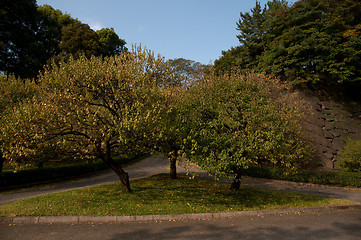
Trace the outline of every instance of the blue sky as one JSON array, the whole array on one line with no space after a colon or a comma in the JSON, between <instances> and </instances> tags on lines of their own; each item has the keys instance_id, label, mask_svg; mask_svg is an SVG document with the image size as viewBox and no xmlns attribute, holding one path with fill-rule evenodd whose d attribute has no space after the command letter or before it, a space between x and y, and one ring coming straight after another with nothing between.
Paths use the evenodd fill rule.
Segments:
<instances>
[{"instance_id":1,"label":"blue sky","mask_svg":"<svg viewBox=\"0 0 361 240\"><path fill-rule=\"evenodd\" d=\"M238 21L240 12L248 12L255 6L256 0L126 0L37 0L38 5L48 4L55 8L67 13L83 22L88 24L95 30L103 28L114 28L115 32L122 38L126 40L128 49L131 49L132 44L141 44L154 52L163 56L167 59L179 58L183 58L192 60L207 64L219 58L222 50L227 50L233 46L237 46L239 43L237 38L236 23ZM268 1L266 0L259 0L262 6Z\"/></svg>"}]
</instances>

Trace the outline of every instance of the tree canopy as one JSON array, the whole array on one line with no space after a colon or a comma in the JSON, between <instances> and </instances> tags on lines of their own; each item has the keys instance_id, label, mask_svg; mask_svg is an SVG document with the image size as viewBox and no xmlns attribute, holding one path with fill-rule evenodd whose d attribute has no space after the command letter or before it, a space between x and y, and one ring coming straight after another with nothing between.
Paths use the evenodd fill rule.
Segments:
<instances>
[{"instance_id":1,"label":"tree canopy","mask_svg":"<svg viewBox=\"0 0 361 240\"><path fill-rule=\"evenodd\" d=\"M185 82L180 84L186 85L189 84L194 81L196 81L200 79L206 75L210 70L211 69L211 65L207 65L196 62L195 61L182 58L175 58L177 59L172 59L168 60L172 68L173 68L180 73L183 77Z\"/></svg>"},{"instance_id":2,"label":"tree canopy","mask_svg":"<svg viewBox=\"0 0 361 240\"><path fill-rule=\"evenodd\" d=\"M78 20L73 18L68 14L64 14L59 10L55 10L50 5L37 6L36 1L30 0L18 0L10 1L4 0L0 14L0 71L7 76L14 74L16 76L23 78L32 78L37 76L39 72L45 65L51 63L50 59L55 59L59 60L64 57L68 57L70 54L79 56L80 51L88 57L95 55L109 56L120 54L126 50L125 44L125 40L119 38L113 29L102 29L96 32L91 29L86 23L82 23Z\"/></svg>"},{"instance_id":3,"label":"tree canopy","mask_svg":"<svg viewBox=\"0 0 361 240\"><path fill-rule=\"evenodd\" d=\"M310 0L300 0L289 6L286 1L272 0L262 9L259 3L248 13L242 13L236 27L240 32L238 36L241 45L226 52L215 63L216 70L223 71L237 66L246 69L250 69L260 72L264 72L272 76L277 76L296 85L303 83L318 88L345 89L350 88L356 96L361 88L360 54L361 46L361 21L359 17L361 10L361 2L353 0L342 1L338 0L324 0L320 1Z\"/></svg>"},{"instance_id":4,"label":"tree canopy","mask_svg":"<svg viewBox=\"0 0 361 240\"><path fill-rule=\"evenodd\" d=\"M25 81L18 78L11 77L7 80L4 76L0 76L0 133L1 131L0 138L0 146L7 144L11 140L11 136L6 136L4 128L9 124L6 119L8 112L11 112L24 102L28 101L38 94L38 87L33 81L25 80ZM0 147L0 173L2 172L3 164L5 163L6 159L3 153L3 149Z\"/></svg>"},{"instance_id":5,"label":"tree canopy","mask_svg":"<svg viewBox=\"0 0 361 240\"><path fill-rule=\"evenodd\" d=\"M238 190L243 169L254 165L281 166L291 170L307 164L311 153L307 139L303 136L299 123L303 117L300 110L302 103L282 80L290 79L292 83L306 82L311 84L342 83L358 83L359 69L352 68L359 65L359 20L355 18L359 12L358 3L353 0L345 0L354 5L343 5L337 0L320 1L302 0L289 7L285 1L274 0L262 8L258 2L252 12L242 14L237 26L240 45L224 53L223 57L216 62L214 67L181 58L166 61L149 50L134 46L130 52L125 46L126 42L118 36L112 28L101 29L95 32L86 24L47 5L37 8L35 1L15 0L28 3L19 7L10 0L1 12L1 33L6 37L1 39L1 69L2 73L0 85L0 160L23 165L41 163L50 159L66 160L101 159L118 175L123 190L130 192L129 176L114 159L115 155L134 152L151 152L156 150L168 155L171 165L171 178L176 176L176 159L182 151L188 159L213 174L228 177L233 180L232 187ZM45 64L36 81L30 81L12 76L35 77ZM21 40L16 31L24 31L25 37ZM11 19L11 14L19 15L19 19ZM261 71L276 77L266 77ZM338 42L344 43L343 48L339 48ZM335 22L332 17L338 16L339 21ZM346 63L354 63L351 68Z\"/></svg>"},{"instance_id":6,"label":"tree canopy","mask_svg":"<svg viewBox=\"0 0 361 240\"><path fill-rule=\"evenodd\" d=\"M37 9L35 0L3 0L0 15L0 71L8 74L17 72L20 75L26 77L33 74L33 70L35 63L33 57L34 50L36 49L36 42L35 37L36 23Z\"/></svg>"},{"instance_id":7,"label":"tree canopy","mask_svg":"<svg viewBox=\"0 0 361 240\"><path fill-rule=\"evenodd\" d=\"M299 121L303 118L300 111L301 103L292 93L287 91L287 87L275 79L270 79L263 75L252 73L244 75L237 73L221 75L210 74L184 94L181 104L183 123L186 128L187 135L184 139L184 150L188 159L213 174L227 177L234 180L233 188L238 189L242 170L254 165L273 166L282 166L290 169L305 166L310 158L311 149L307 139L303 136Z\"/></svg>"},{"instance_id":8,"label":"tree canopy","mask_svg":"<svg viewBox=\"0 0 361 240\"><path fill-rule=\"evenodd\" d=\"M49 159L71 159L98 158L107 163L118 175L124 191L131 191L128 175L113 159L114 154L148 151L156 145L149 141L156 138L159 121L167 109L165 104L172 91L167 90L172 86L170 82L178 76L161 57L156 58L152 52L135 47L131 52L106 58L93 56L89 59L83 55L76 59L70 57L66 62L62 61L48 69L38 79L39 94L30 101L24 101L19 106L9 109L2 118L4 124L0 124L3 135L1 139L5 140L0 146L5 158L14 163L25 164L33 164Z\"/></svg>"},{"instance_id":9,"label":"tree canopy","mask_svg":"<svg viewBox=\"0 0 361 240\"><path fill-rule=\"evenodd\" d=\"M104 28L95 32L98 34L101 51L101 55L106 56L118 55L122 53L128 49L125 47L126 42L124 39L120 39L118 35L115 33L113 28Z\"/></svg>"},{"instance_id":10,"label":"tree canopy","mask_svg":"<svg viewBox=\"0 0 361 240\"><path fill-rule=\"evenodd\" d=\"M89 25L78 22L62 28L62 34L61 41L59 45L60 54L66 57L72 54L76 57L79 57L83 53L86 57L90 58L92 56L99 56L101 52L101 48L99 40L99 36L91 29L90 29Z\"/></svg>"}]
</instances>

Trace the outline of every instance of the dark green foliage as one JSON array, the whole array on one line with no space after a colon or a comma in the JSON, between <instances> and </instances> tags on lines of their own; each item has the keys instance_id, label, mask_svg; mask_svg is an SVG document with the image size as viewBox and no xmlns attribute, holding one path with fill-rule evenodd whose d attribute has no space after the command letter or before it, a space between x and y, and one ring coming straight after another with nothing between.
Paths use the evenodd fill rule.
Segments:
<instances>
[{"instance_id":1,"label":"dark green foliage","mask_svg":"<svg viewBox=\"0 0 361 240\"><path fill-rule=\"evenodd\" d=\"M360 52L361 48L360 41L360 26L358 26L361 22L358 17L361 12L361 3L354 1L338 1L332 1L326 0L322 1L304 0L296 3L286 11L284 15L280 15L272 22L273 28L268 34L272 34L275 36L271 42L267 42L266 50L260 57L258 68L260 70L264 70L270 73L281 76L296 83L304 81L309 83L313 83L329 85L346 82L360 82L361 78L360 65Z\"/></svg>"},{"instance_id":2,"label":"dark green foliage","mask_svg":"<svg viewBox=\"0 0 361 240\"><path fill-rule=\"evenodd\" d=\"M99 56L101 53L101 46L99 41L99 37L87 24L83 24L79 22L73 24L62 28L62 35L61 42L59 45L60 55L67 57L71 54L78 58L83 52L88 59L92 56Z\"/></svg>"},{"instance_id":3,"label":"dark green foliage","mask_svg":"<svg viewBox=\"0 0 361 240\"><path fill-rule=\"evenodd\" d=\"M342 92L357 98L361 89L361 17L361 2L354 0L301 0L290 6L284 1L273 0L268 2L267 6L262 9L259 3L248 13L242 13L236 29L240 31L238 37L241 45L226 52L221 59L217 60L215 64L217 71L228 70L235 66L267 73L273 76L277 76L294 84L305 83L309 86L330 91L337 89L338 93Z\"/></svg>"},{"instance_id":4,"label":"dark green foliage","mask_svg":"<svg viewBox=\"0 0 361 240\"><path fill-rule=\"evenodd\" d=\"M343 170L345 171L354 172L361 172L361 140L352 140L347 142L345 147L340 153L340 159L338 162L339 167Z\"/></svg>"},{"instance_id":5,"label":"dark green foliage","mask_svg":"<svg viewBox=\"0 0 361 240\"><path fill-rule=\"evenodd\" d=\"M101 49L101 54L104 56L109 56L118 55L128 50L125 46L126 43L125 40L119 38L119 36L115 33L113 28L109 29L110 28L104 28L95 32L97 33L97 34L99 38L99 41Z\"/></svg>"},{"instance_id":6,"label":"dark green foliage","mask_svg":"<svg viewBox=\"0 0 361 240\"><path fill-rule=\"evenodd\" d=\"M41 66L38 66L41 68L47 63L49 62L49 59L55 56L58 56L60 52L59 45L61 43L62 33L62 28L68 26L77 22L80 22L76 19L72 18L69 14L65 14L58 10L53 9L50 5L38 6L38 23L37 21L38 28L37 32L38 52L39 53L37 57L41 62Z\"/></svg>"},{"instance_id":7,"label":"dark green foliage","mask_svg":"<svg viewBox=\"0 0 361 240\"><path fill-rule=\"evenodd\" d=\"M0 70L9 75L13 74L22 78L30 78L35 77L51 57L58 55L60 51L58 46L61 41L62 33L62 28L78 21L67 14L63 14L60 10L54 10L51 6L47 5L37 7L36 2L29 0L22 0L8 1L6 0L2 5L0 29L1 33L0 52Z\"/></svg>"},{"instance_id":8,"label":"dark green foliage","mask_svg":"<svg viewBox=\"0 0 361 240\"><path fill-rule=\"evenodd\" d=\"M264 8L262 10L260 3L256 0L256 5L252 10L251 8L251 13L245 12L247 13L241 13L239 22L237 24L237 30L241 32L237 37L239 40L244 51L245 56L248 63L246 66L248 68L252 68L257 61L257 57L261 54L264 49L264 45L262 39L265 29L265 24L267 16L266 10L268 9Z\"/></svg>"},{"instance_id":9,"label":"dark green foliage","mask_svg":"<svg viewBox=\"0 0 361 240\"><path fill-rule=\"evenodd\" d=\"M237 36L241 45L231 49L222 53L223 55L220 59L215 61L215 68L217 72L229 71L235 67L239 67L245 70L255 70L258 65L259 58L266 48L268 43L271 41L274 36L271 32L273 28L271 22L278 15L280 11L284 11L287 7L287 2L282 0L274 0L269 2L262 8L259 2L256 0L256 5L250 12L240 13L240 18L237 24L237 30L241 32Z\"/></svg>"},{"instance_id":10,"label":"dark green foliage","mask_svg":"<svg viewBox=\"0 0 361 240\"><path fill-rule=\"evenodd\" d=\"M214 61L214 67L215 71L219 73L226 72L230 72L234 69L238 69L244 72L248 71L249 60L246 47L242 45L243 46L238 46L227 51L222 52L223 56L219 59Z\"/></svg>"},{"instance_id":11,"label":"dark green foliage","mask_svg":"<svg viewBox=\"0 0 361 240\"><path fill-rule=\"evenodd\" d=\"M11 73L16 73L17 76L26 77L31 76L35 73L33 69L36 64L33 59L33 55L36 48L35 34L37 14L36 4L36 0L4 0L1 2L0 19L0 70L7 75Z\"/></svg>"},{"instance_id":12,"label":"dark green foliage","mask_svg":"<svg viewBox=\"0 0 361 240\"><path fill-rule=\"evenodd\" d=\"M5 0L1 2L0 19L0 71L7 76L12 75L23 78L32 78L37 76L44 66L54 60L57 62L64 58L68 58L70 54L77 56L83 52L87 57L100 55L107 56L116 55L121 53L127 49L123 46L127 43L122 39L120 39L113 29L103 29L99 31L99 35L89 28L89 26L73 18L68 14L64 14L59 10L55 10L50 5L37 6L36 1L30 0Z\"/></svg>"}]
</instances>

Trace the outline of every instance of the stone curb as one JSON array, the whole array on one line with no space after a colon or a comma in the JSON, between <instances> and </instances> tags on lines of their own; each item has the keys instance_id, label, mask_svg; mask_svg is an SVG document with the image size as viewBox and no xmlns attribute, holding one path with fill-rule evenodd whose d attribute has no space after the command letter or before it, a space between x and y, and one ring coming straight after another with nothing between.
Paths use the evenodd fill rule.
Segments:
<instances>
[{"instance_id":1,"label":"stone curb","mask_svg":"<svg viewBox=\"0 0 361 240\"><path fill-rule=\"evenodd\" d=\"M296 208L288 209L261 210L251 211L232 212L212 213L188 214L153 215L133 216L51 216L29 217L0 217L0 224L90 224L113 223L136 222L166 221L198 220L204 220L224 218L246 217L270 215L304 213L345 210L361 210L361 204L356 205L335 206L315 207Z\"/></svg>"}]
</instances>

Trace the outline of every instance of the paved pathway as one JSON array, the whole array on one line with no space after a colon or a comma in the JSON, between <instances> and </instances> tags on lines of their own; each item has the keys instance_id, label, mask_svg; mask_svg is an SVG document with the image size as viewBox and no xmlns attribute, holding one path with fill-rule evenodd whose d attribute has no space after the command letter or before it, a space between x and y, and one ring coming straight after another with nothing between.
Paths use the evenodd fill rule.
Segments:
<instances>
[{"instance_id":1,"label":"paved pathway","mask_svg":"<svg viewBox=\"0 0 361 240\"><path fill-rule=\"evenodd\" d=\"M87 187L102 185L114 182L119 181L118 176L111 170L107 170L90 176L65 182L65 183L56 184L52 184L49 186L24 190L8 193L0 193L0 205L17 201L22 199L29 198L46 194L60 192ZM169 161L164 157L160 155L156 155L144 159L135 163L124 168L126 172L128 172L130 179L134 179L139 178L150 176L161 173L169 173ZM186 173L187 170L183 166L178 166L177 171L179 173ZM195 168L190 167L190 170L199 171Z\"/></svg>"},{"instance_id":2,"label":"paved pathway","mask_svg":"<svg viewBox=\"0 0 361 240\"><path fill-rule=\"evenodd\" d=\"M246 178L242 184L249 186L279 190L303 193L316 195L324 197L346 199L354 201L361 202L361 189L357 188L344 188L325 186L310 184L306 184L264 179ZM29 189L10 193L6 193L0 194L0 205L23 199L51 193L59 192L86 187L100 185L114 182L119 180L115 173L109 170L87 177L45 187ZM161 173L169 173L169 161L164 157L160 155L155 155L133 164L124 169L129 173L131 179L145 177ZM187 171L184 167L178 165L177 170L178 173L183 174ZM200 169L193 167L187 167L190 172L200 172Z\"/></svg>"}]
</instances>

